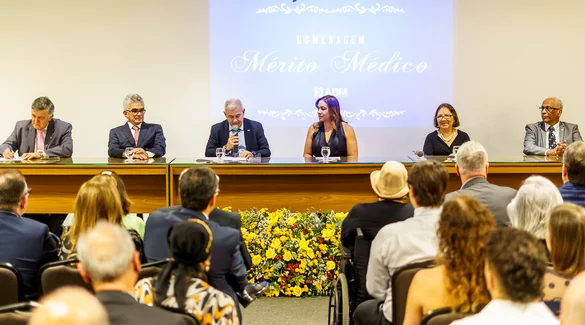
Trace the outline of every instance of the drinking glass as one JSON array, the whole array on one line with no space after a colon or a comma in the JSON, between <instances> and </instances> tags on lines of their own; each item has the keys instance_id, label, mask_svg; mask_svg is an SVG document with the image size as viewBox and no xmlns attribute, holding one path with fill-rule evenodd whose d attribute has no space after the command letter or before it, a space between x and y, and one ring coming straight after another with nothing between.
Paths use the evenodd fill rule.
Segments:
<instances>
[{"instance_id":1,"label":"drinking glass","mask_svg":"<svg viewBox=\"0 0 585 325\"><path fill-rule=\"evenodd\" d=\"M220 162L223 158L225 154L225 151L223 147L219 148L217 148L216 151L216 156Z\"/></svg>"},{"instance_id":2,"label":"drinking glass","mask_svg":"<svg viewBox=\"0 0 585 325\"><path fill-rule=\"evenodd\" d=\"M326 146L323 146L321 149L321 154L324 159L323 160L327 162L330 154L330 147Z\"/></svg>"},{"instance_id":3,"label":"drinking glass","mask_svg":"<svg viewBox=\"0 0 585 325\"><path fill-rule=\"evenodd\" d=\"M132 160L133 158L134 152L134 148L132 147L126 147L123 155L129 160Z\"/></svg>"}]
</instances>

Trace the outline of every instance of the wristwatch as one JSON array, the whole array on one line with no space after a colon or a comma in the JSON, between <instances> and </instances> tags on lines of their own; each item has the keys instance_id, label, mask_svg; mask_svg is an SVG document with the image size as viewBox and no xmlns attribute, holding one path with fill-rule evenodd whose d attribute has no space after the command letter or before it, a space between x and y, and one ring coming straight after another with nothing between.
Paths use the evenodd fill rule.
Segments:
<instances>
[{"instance_id":1,"label":"wristwatch","mask_svg":"<svg viewBox=\"0 0 585 325\"><path fill-rule=\"evenodd\" d=\"M40 156L40 159L47 159L48 157L48 156L45 152L44 150L37 150L37 152Z\"/></svg>"}]
</instances>

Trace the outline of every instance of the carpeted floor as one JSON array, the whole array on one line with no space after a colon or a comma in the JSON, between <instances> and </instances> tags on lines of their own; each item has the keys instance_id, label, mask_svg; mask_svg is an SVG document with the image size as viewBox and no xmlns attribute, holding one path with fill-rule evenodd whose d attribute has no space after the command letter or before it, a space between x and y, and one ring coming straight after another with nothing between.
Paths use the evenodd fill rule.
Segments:
<instances>
[{"instance_id":1,"label":"carpeted floor","mask_svg":"<svg viewBox=\"0 0 585 325\"><path fill-rule=\"evenodd\" d=\"M243 324L249 325L327 325L329 297L305 298L273 297L260 297L247 308L243 309Z\"/></svg>"}]
</instances>

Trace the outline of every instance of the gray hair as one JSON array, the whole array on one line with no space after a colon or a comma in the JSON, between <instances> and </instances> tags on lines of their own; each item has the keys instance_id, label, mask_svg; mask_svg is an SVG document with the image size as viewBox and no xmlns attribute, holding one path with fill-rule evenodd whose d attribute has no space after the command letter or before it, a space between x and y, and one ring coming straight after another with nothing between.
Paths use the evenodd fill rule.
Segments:
<instances>
[{"instance_id":1,"label":"gray hair","mask_svg":"<svg viewBox=\"0 0 585 325\"><path fill-rule=\"evenodd\" d=\"M132 261L135 250L135 246L128 231L121 226L112 224L102 220L98 222L94 228L83 233L80 237L77 244L77 252L79 260L94 283L103 283L115 281L124 275Z\"/></svg>"},{"instance_id":2,"label":"gray hair","mask_svg":"<svg viewBox=\"0 0 585 325\"><path fill-rule=\"evenodd\" d=\"M550 213L555 206L564 203L559 191L553 182L546 178L541 176L531 176L525 180L518 191L516 196L507 207L508 216L513 227L522 229L531 233L540 239L544 239L546 234Z\"/></svg>"},{"instance_id":3,"label":"gray hair","mask_svg":"<svg viewBox=\"0 0 585 325\"><path fill-rule=\"evenodd\" d=\"M39 304L35 303L32 305L38 305L33 311L29 320L29 325L71 324L80 325L109 325L108 315L104 307L96 297L83 288L79 287L62 287L43 297Z\"/></svg>"},{"instance_id":4,"label":"gray hair","mask_svg":"<svg viewBox=\"0 0 585 325\"><path fill-rule=\"evenodd\" d=\"M488 162L488 156L487 152L483 146L479 142L473 141L469 141L462 144L457 153L457 164L459 168L459 172L463 175L466 175L472 173L485 173Z\"/></svg>"},{"instance_id":5,"label":"gray hair","mask_svg":"<svg viewBox=\"0 0 585 325\"><path fill-rule=\"evenodd\" d=\"M239 107L242 108L243 108L243 106L241 100L236 98L231 98L225 101L224 110L227 111L231 111Z\"/></svg>"},{"instance_id":6,"label":"gray hair","mask_svg":"<svg viewBox=\"0 0 585 325\"><path fill-rule=\"evenodd\" d=\"M562 110L563 108L563 103L559 98L553 97L548 98L546 99L552 99L554 100L556 105Z\"/></svg>"},{"instance_id":7,"label":"gray hair","mask_svg":"<svg viewBox=\"0 0 585 325\"><path fill-rule=\"evenodd\" d=\"M134 93L130 94L128 94L124 99L123 103L123 107L124 111L128 110L130 104L134 103L135 102L139 102L143 104L144 104L143 98L139 95Z\"/></svg>"},{"instance_id":8,"label":"gray hair","mask_svg":"<svg viewBox=\"0 0 585 325\"><path fill-rule=\"evenodd\" d=\"M48 109L49 113L50 114L54 114L55 107L51 100L47 97L39 97L34 100L32 104L32 110L37 111L44 110Z\"/></svg>"}]
</instances>

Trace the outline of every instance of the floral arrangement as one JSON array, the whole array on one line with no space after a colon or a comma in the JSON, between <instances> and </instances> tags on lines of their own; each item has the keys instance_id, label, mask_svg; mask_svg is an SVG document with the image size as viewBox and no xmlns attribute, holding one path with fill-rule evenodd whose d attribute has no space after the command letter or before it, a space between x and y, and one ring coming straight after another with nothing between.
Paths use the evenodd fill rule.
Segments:
<instances>
[{"instance_id":1,"label":"floral arrangement","mask_svg":"<svg viewBox=\"0 0 585 325\"><path fill-rule=\"evenodd\" d=\"M240 211L242 222L242 234L252 258L252 267L248 274L249 282L268 282L265 296L320 296L328 294L338 274L338 267L341 257L339 246L341 223L348 213L336 213L332 211L320 213L312 212L294 213L284 208L270 213L266 208L261 210Z\"/></svg>"}]
</instances>

